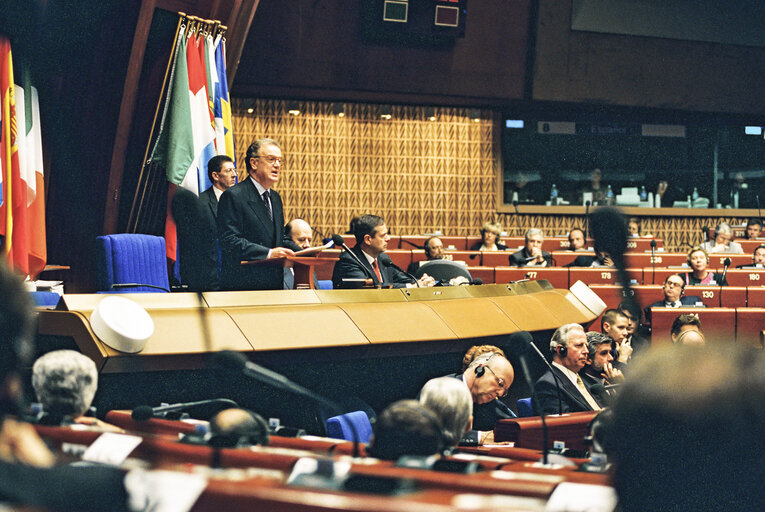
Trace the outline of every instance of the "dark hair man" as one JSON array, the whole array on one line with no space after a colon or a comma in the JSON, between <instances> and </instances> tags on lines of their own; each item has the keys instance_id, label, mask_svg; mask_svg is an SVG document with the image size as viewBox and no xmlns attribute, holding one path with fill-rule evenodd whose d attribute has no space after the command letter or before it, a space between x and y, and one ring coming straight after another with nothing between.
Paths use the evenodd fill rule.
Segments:
<instances>
[{"instance_id":1,"label":"dark hair man","mask_svg":"<svg viewBox=\"0 0 765 512\"><path fill-rule=\"evenodd\" d=\"M690 344L703 344L704 339L701 330L701 323L697 315L691 314L681 314L674 320L670 331L672 342L676 344L681 344L685 343ZM688 333L692 331L697 333L700 335L688 335Z\"/></svg>"},{"instance_id":2,"label":"dark hair man","mask_svg":"<svg viewBox=\"0 0 765 512\"><path fill-rule=\"evenodd\" d=\"M374 432L366 452L373 456L385 460L396 460L403 455L431 455L440 454L445 448L442 433L442 426L436 414L416 400L400 400L391 404L379 415L374 427Z\"/></svg>"},{"instance_id":3,"label":"dark hair man","mask_svg":"<svg viewBox=\"0 0 765 512\"><path fill-rule=\"evenodd\" d=\"M284 238L284 218L281 197L272 188L279 180L283 163L282 152L277 142L271 139L258 139L248 147L245 160L249 177L227 190L221 195L218 212L218 232L222 256L221 288L232 290L282 289L284 274L282 264L241 265L241 261L254 261L291 256L300 248L291 240Z\"/></svg>"},{"instance_id":4,"label":"dark hair man","mask_svg":"<svg viewBox=\"0 0 765 512\"><path fill-rule=\"evenodd\" d=\"M624 312L617 309L609 309L604 312L601 321L601 332L611 337L614 341L614 348L616 352L617 366L626 364L632 355L633 349L629 335L630 318Z\"/></svg>"},{"instance_id":5,"label":"dark hair man","mask_svg":"<svg viewBox=\"0 0 765 512\"><path fill-rule=\"evenodd\" d=\"M552 254L542 250L542 245L544 241L544 234L542 230L535 228L530 228L525 234L525 244L524 248L510 255L509 260L510 265L519 267L530 266L539 266L543 267L552 265Z\"/></svg>"},{"instance_id":6,"label":"dark hair man","mask_svg":"<svg viewBox=\"0 0 765 512\"><path fill-rule=\"evenodd\" d=\"M390 258L385 253L389 239L388 229L381 217L374 215L361 215L355 226L356 245L349 250L353 255L343 252L335 265L332 278L334 288L340 288L347 287L343 279L364 279L371 280L374 285L391 285L395 288L412 287L416 286L425 287L432 286L436 283L433 278L425 274L417 281L395 267Z\"/></svg>"},{"instance_id":7,"label":"dark hair man","mask_svg":"<svg viewBox=\"0 0 765 512\"><path fill-rule=\"evenodd\" d=\"M756 247L753 252L752 259L752 263L748 264L738 265L737 268L762 268L765 264L765 244Z\"/></svg>"},{"instance_id":8,"label":"dark hair man","mask_svg":"<svg viewBox=\"0 0 765 512\"><path fill-rule=\"evenodd\" d=\"M586 250L586 243L584 231L580 228L573 228L568 232L569 249L570 251Z\"/></svg>"},{"instance_id":9,"label":"dark hair man","mask_svg":"<svg viewBox=\"0 0 765 512\"><path fill-rule=\"evenodd\" d=\"M536 381L532 403L537 414L557 414L560 408L562 413L599 410L601 407L586 387L578 372L586 365L588 354L587 337L581 324L565 324L557 329L550 340L550 350L552 357L552 370L557 377L560 387L560 401L555 379L550 369Z\"/></svg>"},{"instance_id":10,"label":"dark hair man","mask_svg":"<svg viewBox=\"0 0 765 512\"><path fill-rule=\"evenodd\" d=\"M608 405L611 396L607 391L603 390L599 393L593 391L593 385L598 384L603 386L616 384L623 381L624 377L621 371L613 366L614 359L611 352L613 339L604 334L595 332L586 332L588 350L588 354L585 367L579 372L581 377L588 389L601 407Z\"/></svg>"},{"instance_id":11,"label":"dark hair man","mask_svg":"<svg viewBox=\"0 0 765 512\"><path fill-rule=\"evenodd\" d=\"M208 176L212 184L208 189L200 193L200 200L209 207L214 216L217 220L218 202L223 192L236 184L236 170L232 158L226 155L218 155L208 160Z\"/></svg>"},{"instance_id":12,"label":"dark hair man","mask_svg":"<svg viewBox=\"0 0 765 512\"><path fill-rule=\"evenodd\" d=\"M755 239L760 238L760 234L762 230L762 222L760 218L750 218L747 223L745 238L748 239Z\"/></svg>"},{"instance_id":13,"label":"dark hair man","mask_svg":"<svg viewBox=\"0 0 765 512\"><path fill-rule=\"evenodd\" d=\"M29 364L34 352L34 338L33 327L34 309L29 295L24 288L22 281L10 271L4 263L0 263L0 351L3 355L0 359L0 501L14 503L38 509L53 510L127 510L127 492L123 483L124 477L123 471L115 467L103 466L94 467L53 466L55 459L31 425L17 421L14 417L20 409L22 385L18 369Z\"/></svg>"},{"instance_id":14,"label":"dark hair man","mask_svg":"<svg viewBox=\"0 0 765 512\"><path fill-rule=\"evenodd\" d=\"M765 423L762 419L762 404L765 399L765 366L762 353L727 343L715 346L697 347L666 347L649 354L636 365L612 407L612 416L605 426L604 435L609 461L614 463L613 484L619 496L620 509L624 511L748 511L765 509L765 497L759 472L742 469L759 467L765 446Z\"/></svg>"}]
</instances>

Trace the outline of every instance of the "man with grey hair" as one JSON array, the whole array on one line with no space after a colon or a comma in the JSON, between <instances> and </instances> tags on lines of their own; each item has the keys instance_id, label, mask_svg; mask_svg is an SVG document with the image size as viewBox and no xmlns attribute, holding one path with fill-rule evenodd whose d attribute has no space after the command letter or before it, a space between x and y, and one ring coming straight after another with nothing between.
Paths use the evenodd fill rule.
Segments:
<instances>
[{"instance_id":1,"label":"man with grey hair","mask_svg":"<svg viewBox=\"0 0 765 512\"><path fill-rule=\"evenodd\" d=\"M242 261L255 261L292 256L300 248L291 239L284 237L284 215L281 197L272 188L279 180L283 162L282 152L277 142L271 139L259 139L252 143L247 150L245 161L249 177L224 192L219 199L217 226L222 258L221 265L221 288L227 290L283 289L284 268L279 262L251 265L242 265Z\"/></svg>"},{"instance_id":2,"label":"man with grey hair","mask_svg":"<svg viewBox=\"0 0 765 512\"><path fill-rule=\"evenodd\" d=\"M544 234L542 230L535 228L530 228L525 235L525 244L524 248L510 255L509 260L510 265L519 267L530 266L534 266L543 267L552 265L552 257L550 253L542 250L542 246L544 239Z\"/></svg>"},{"instance_id":3,"label":"man with grey hair","mask_svg":"<svg viewBox=\"0 0 765 512\"><path fill-rule=\"evenodd\" d=\"M585 385L602 408L610 402L611 394L601 387L594 388L595 385L606 386L622 382L624 377L621 371L613 366L614 357L611 353L614 341L610 336L596 332L586 332L588 348L588 358L585 366L579 373Z\"/></svg>"},{"instance_id":4,"label":"man with grey hair","mask_svg":"<svg viewBox=\"0 0 765 512\"><path fill-rule=\"evenodd\" d=\"M57 423L64 421L71 421L87 412L95 395L98 377L96 367L93 361L82 354L72 350L57 350L48 353L37 359L33 366L32 383L37 399L41 404L45 413Z\"/></svg>"},{"instance_id":5,"label":"man with grey hair","mask_svg":"<svg viewBox=\"0 0 765 512\"><path fill-rule=\"evenodd\" d=\"M550 342L550 350L552 357L552 371L549 370L536 381L532 403L537 414L549 414L600 410L601 407L586 387L579 374L580 370L586 365L588 357L588 347L586 334L582 326L578 324L573 323L564 325L558 328L553 335ZM556 379L560 388L560 396L556 384Z\"/></svg>"},{"instance_id":6,"label":"man with grey hair","mask_svg":"<svg viewBox=\"0 0 765 512\"><path fill-rule=\"evenodd\" d=\"M443 425L443 436L446 444L450 446L456 446L465 433L469 430L472 423L472 398L467 388L456 379L448 377L440 377L429 380L420 391L419 402L434 411Z\"/></svg>"},{"instance_id":7,"label":"man with grey hair","mask_svg":"<svg viewBox=\"0 0 765 512\"><path fill-rule=\"evenodd\" d=\"M701 247L709 253L744 254L743 248L739 243L732 241L733 235L733 231L730 225L724 222L722 222L715 226L712 240L707 241L701 244Z\"/></svg>"}]
</instances>

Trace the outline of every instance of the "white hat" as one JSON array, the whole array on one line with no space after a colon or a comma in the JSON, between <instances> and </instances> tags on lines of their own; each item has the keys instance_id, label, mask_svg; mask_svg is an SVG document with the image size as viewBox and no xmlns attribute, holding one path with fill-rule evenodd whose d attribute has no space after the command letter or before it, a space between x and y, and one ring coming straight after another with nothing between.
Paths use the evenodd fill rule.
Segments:
<instances>
[{"instance_id":1,"label":"white hat","mask_svg":"<svg viewBox=\"0 0 765 512\"><path fill-rule=\"evenodd\" d=\"M140 352L154 332L154 324L152 318L142 306L132 300L119 296L109 296L100 301L90 316L91 326L94 332L102 342L118 351L130 353Z\"/></svg>"}]
</instances>

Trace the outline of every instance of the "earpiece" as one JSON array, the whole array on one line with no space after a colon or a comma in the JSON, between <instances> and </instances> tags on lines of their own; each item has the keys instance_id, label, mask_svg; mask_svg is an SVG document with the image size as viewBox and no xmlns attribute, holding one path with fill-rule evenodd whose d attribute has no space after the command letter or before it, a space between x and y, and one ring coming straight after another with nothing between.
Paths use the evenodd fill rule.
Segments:
<instances>
[{"instance_id":1,"label":"earpiece","mask_svg":"<svg viewBox=\"0 0 765 512\"><path fill-rule=\"evenodd\" d=\"M484 365L480 365L475 368L475 374L477 378L480 377L482 377L485 373L485 367Z\"/></svg>"},{"instance_id":2,"label":"earpiece","mask_svg":"<svg viewBox=\"0 0 765 512\"><path fill-rule=\"evenodd\" d=\"M561 358L565 358L567 354L567 347L565 346L559 345L557 348L558 354Z\"/></svg>"}]
</instances>

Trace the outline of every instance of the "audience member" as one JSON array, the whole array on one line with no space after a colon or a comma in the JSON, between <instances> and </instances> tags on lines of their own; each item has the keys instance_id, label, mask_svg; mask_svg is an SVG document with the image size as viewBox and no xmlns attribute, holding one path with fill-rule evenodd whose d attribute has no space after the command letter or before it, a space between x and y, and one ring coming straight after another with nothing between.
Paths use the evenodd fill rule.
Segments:
<instances>
[{"instance_id":1,"label":"audience member","mask_svg":"<svg viewBox=\"0 0 765 512\"><path fill-rule=\"evenodd\" d=\"M98 373L94 362L89 358L78 352L71 350L57 350L48 353L37 359L33 366L32 383L37 399L50 423L59 424L78 420L88 411L95 395L98 381ZM86 423L92 422L94 418L83 419Z\"/></svg>"},{"instance_id":2,"label":"audience member","mask_svg":"<svg viewBox=\"0 0 765 512\"><path fill-rule=\"evenodd\" d=\"M509 260L511 266L516 266L520 267L529 266L539 266L543 267L552 265L552 254L542 250L542 245L544 241L544 234L542 230L535 228L530 228L525 235L525 244L524 248L510 255Z\"/></svg>"},{"instance_id":3,"label":"audience member","mask_svg":"<svg viewBox=\"0 0 765 512\"><path fill-rule=\"evenodd\" d=\"M617 306L617 311L621 314L626 317L628 321L626 341L633 351L633 355L650 347L650 340L641 336L638 330L640 323L641 313L637 304L629 305L624 301ZM630 310L630 308L636 308L634 312L637 316L637 319Z\"/></svg>"},{"instance_id":4,"label":"audience member","mask_svg":"<svg viewBox=\"0 0 765 512\"><path fill-rule=\"evenodd\" d=\"M596 240L594 249L596 254L595 256L587 255L579 255L570 263L564 266L571 267L613 267L614 265L613 261L609 253L601 248L598 240Z\"/></svg>"},{"instance_id":5,"label":"audience member","mask_svg":"<svg viewBox=\"0 0 765 512\"><path fill-rule=\"evenodd\" d=\"M611 395L603 388L599 393L592 388L596 384L603 386L611 385L623 382L624 377L621 371L613 366L612 345L614 340L605 334L594 332L586 332L588 352L587 360L584 367L579 373L585 385L601 407L605 407L610 401Z\"/></svg>"},{"instance_id":6,"label":"audience member","mask_svg":"<svg viewBox=\"0 0 765 512\"><path fill-rule=\"evenodd\" d=\"M550 350L552 357L552 372L550 369L536 381L532 402L537 414L548 414L600 410L601 407L589 391L579 375L580 370L586 365L588 357L588 346L586 334L581 324L565 324L557 329L550 340ZM558 393L558 384L560 388L560 397ZM558 382L556 386L556 377Z\"/></svg>"},{"instance_id":7,"label":"audience member","mask_svg":"<svg viewBox=\"0 0 765 512\"><path fill-rule=\"evenodd\" d=\"M397 401L391 404L379 415L374 427L374 432L367 449L368 454L379 459L390 460L395 460L404 455L417 455L428 456L443 453L444 447L443 428L436 414L418 401L409 399Z\"/></svg>"},{"instance_id":8,"label":"audience member","mask_svg":"<svg viewBox=\"0 0 765 512\"><path fill-rule=\"evenodd\" d=\"M435 282L431 276L425 274L417 281L394 266L390 258L384 254L389 240L388 229L381 217L373 215L362 215L355 226L356 245L349 251L344 251L335 265L332 278L334 289L348 287L344 279L369 280L375 285L390 285L396 288L419 286L424 287L434 286Z\"/></svg>"},{"instance_id":9,"label":"audience member","mask_svg":"<svg viewBox=\"0 0 765 512\"><path fill-rule=\"evenodd\" d=\"M585 200L585 194L591 194L592 196L591 204L594 206L603 206L609 204L609 199L607 196L607 188L601 184L602 178L602 170L596 167L591 173L589 183L583 187L580 193L581 203L583 204Z\"/></svg>"},{"instance_id":10,"label":"audience member","mask_svg":"<svg viewBox=\"0 0 765 512\"><path fill-rule=\"evenodd\" d=\"M650 323L651 317L651 308L676 308L686 306L694 306L703 300L699 297L694 295L684 296L685 284L685 279L679 274L671 274L665 279L662 290L664 295L664 300L660 301L651 304L644 309L645 316L648 323Z\"/></svg>"},{"instance_id":11,"label":"audience member","mask_svg":"<svg viewBox=\"0 0 765 512\"><path fill-rule=\"evenodd\" d=\"M470 251L487 251L508 250L507 246L498 242L502 232L501 225L498 223L485 222L480 231L481 237L481 241L471 246Z\"/></svg>"},{"instance_id":12,"label":"audience member","mask_svg":"<svg viewBox=\"0 0 765 512\"><path fill-rule=\"evenodd\" d=\"M641 511L751 511L765 509L765 497L759 472L744 469L759 467L765 444L765 426L762 404L765 399L765 366L762 353L745 349L732 343L717 346L695 347L669 347L655 352L641 362L622 389L612 408L612 418L606 423L604 435L609 461L614 463L613 484L619 496L619 508L625 512Z\"/></svg>"},{"instance_id":13,"label":"audience member","mask_svg":"<svg viewBox=\"0 0 765 512\"><path fill-rule=\"evenodd\" d=\"M733 231L729 224L725 223L720 223L715 227L713 240L710 240L702 243L700 247L710 253L744 254L743 249L737 242L732 241L733 235Z\"/></svg>"},{"instance_id":14,"label":"audience member","mask_svg":"<svg viewBox=\"0 0 765 512\"><path fill-rule=\"evenodd\" d=\"M502 353L494 352L488 352L476 356L464 371L460 374L452 374L447 377L459 379L463 382L472 397L473 407L473 429L477 431L491 431L498 420L517 416L499 399L506 395L514 379L514 368ZM477 441L486 442L487 436L472 435Z\"/></svg>"},{"instance_id":15,"label":"audience member","mask_svg":"<svg viewBox=\"0 0 765 512\"><path fill-rule=\"evenodd\" d=\"M746 228L745 238L750 240L760 238L762 229L762 220L759 218L752 218L748 220Z\"/></svg>"},{"instance_id":16,"label":"audience member","mask_svg":"<svg viewBox=\"0 0 765 512\"><path fill-rule=\"evenodd\" d=\"M701 333L701 323L699 317L693 314L680 314L673 322L670 333L671 337L673 343L678 343L679 337L687 331L695 331Z\"/></svg>"},{"instance_id":17,"label":"audience member","mask_svg":"<svg viewBox=\"0 0 765 512\"><path fill-rule=\"evenodd\" d=\"M585 235L584 231L580 228L573 228L568 232L569 250L574 251L585 250L587 249Z\"/></svg>"},{"instance_id":18,"label":"audience member","mask_svg":"<svg viewBox=\"0 0 765 512\"><path fill-rule=\"evenodd\" d=\"M426 261L440 260L444 258L444 245L440 238L436 236L431 236L425 241L424 248L426 259ZM417 271L422 262L418 261L419 262L412 262L409 266L407 270L408 273L413 274Z\"/></svg>"},{"instance_id":19,"label":"audience member","mask_svg":"<svg viewBox=\"0 0 765 512\"><path fill-rule=\"evenodd\" d=\"M762 268L765 264L765 244L756 247L753 253L752 258L752 263L748 264L738 265L737 268Z\"/></svg>"},{"instance_id":20,"label":"audience member","mask_svg":"<svg viewBox=\"0 0 765 512\"><path fill-rule=\"evenodd\" d=\"M601 319L601 332L611 337L614 341L614 346L616 365L618 367L625 365L629 360L633 352L633 348L629 339L629 326L630 320L628 316L625 312L618 309L609 309L604 312Z\"/></svg>"},{"instance_id":21,"label":"audience member","mask_svg":"<svg viewBox=\"0 0 765 512\"><path fill-rule=\"evenodd\" d=\"M708 285L727 286L727 281L722 274L710 272L706 269L709 263L709 256L706 250L696 245L688 254L687 264L694 270L691 272L686 272L683 276L686 285Z\"/></svg>"},{"instance_id":22,"label":"audience member","mask_svg":"<svg viewBox=\"0 0 765 512\"><path fill-rule=\"evenodd\" d=\"M259 415L246 409L236 408L229 408L219 412L210 419L210 437L208 444L218 447L243 447L257 445L267 445L269 441L269 435L268 426L263 418Z\"/></svg>"},{"instance_id":23,"label":"audience member","mask_svg":"<svg viewBox=\"0 0 765 512\"><path fill-rule=\"evenodd\" d=\"M443 436L446 447L456 446L465 434L470 430L472 422L472 398L467 388L456 379L448 377L439 377L428 381L421 390L419 396L420 403L432 410L438 418L443 428Z\"/></svg>"},{"instance_id":24,"label":"audience member","mask_svg":"<svg viewBox=\"0 0 765 512\"><path fill-rule=\"evenodd\" d=\"M312 228L307 222L302 219L294 219L285 225L285 237L295 243L300 250L310 248L312 240ZM287 261L284 265L284 289L294 289L294 270L292 262ZM314 282L314 288L318 288L316 282Z\"/></svg>"},{"instance_id":25,"label":"audience member","mask_svg":"<svg viewBox=\"0 0 765 512\"><path fill-rule=\"evenodd\" d=\"M464 372L473 361L477 357L481 355L495 353L505 358L507 358L503 350L496 346L492 345L476 345L468 349L463 358L461 371Z\"/></svg>"},{"instance_id":26,"label":"audience member","mask_svg":"<svg viewBox=\"0 0 765 512\"><path fill-rule=\"evenodd\" d=\"M124 482L124 474L121 469L109 466L64 466L52 467L56 460L31 425L19 422L15 417L21 409L21 392L23 388L18 368L28 367L34 352L34 308L21 280L7 269L5 263L0 263L0 351L4 355L0 360L0 501L41 510L104 510L115 511L128 510L128 497Z\"/></svg>"},{"instance_id":27,"label":"audience member","mask_svg":"<svg viewBox=\"0 0 765 512\"><path fill-rule=\"evenodd\" d=\"M694 346L705 345L705 338L702 332L693 329L689 329L680 333L676 338L675 343L679 345Z\"/></svg>"},{"instance_id":28,"label":"audience member","mask_svg":"<svg viewBox=\"0 0 765 512\"><path fill-rule=\"evenodd\" d=\"M221 284L223 289L236 290L282 289L284 278L283 266L279 263L252 265L242 265L241 261L256 261L293 255L300 248L291 240L284 238L284 218L281 197L272 188L279 180L283 162L282 152L277 142L271 139L258 139L248 147L245 160L249 177L221 194L218 210L218 233L222 255Z\"/></svg>"},{"instance_id":29,"label":"audience member","mask_svg":"<svg viewBox=\"0 0 765 512\"><path fill-rule=\"evenodd\" d=\"M220 198L224 191L234 186L237 178L236 169L232 159L226 155L218 155L208 160L208 176L212 184L208 189L200 193L200 199L209 209L213 216L217 221L218 205Z\"/></svg>"}]
</instances>

